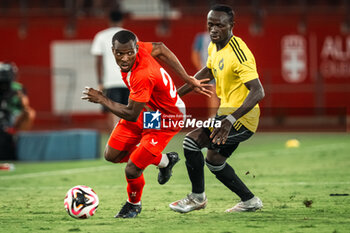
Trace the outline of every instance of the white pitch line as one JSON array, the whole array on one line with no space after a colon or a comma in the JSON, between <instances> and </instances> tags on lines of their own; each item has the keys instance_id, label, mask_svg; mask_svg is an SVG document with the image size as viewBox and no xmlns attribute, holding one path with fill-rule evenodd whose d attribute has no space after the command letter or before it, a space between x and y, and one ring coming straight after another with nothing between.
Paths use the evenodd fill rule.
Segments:
<instances>
[{"instance_id":1,"label":"white pitch line","mask_svg":"<svg viewBox=\"0 0 350 233\"><path fill-rule=\"evenodd\" d=\"M102 171L114 169L116 167L114 166L108 166L104 165L106 166L93 167L85 168L78 168L62 170L49 171L32 173L20 174L14 175L0 176L0 180L8 180L19 179L34 178L46 176L65 175L90 172L97 171L99 171L104 170Z\"/></svg>"}]
</instances>

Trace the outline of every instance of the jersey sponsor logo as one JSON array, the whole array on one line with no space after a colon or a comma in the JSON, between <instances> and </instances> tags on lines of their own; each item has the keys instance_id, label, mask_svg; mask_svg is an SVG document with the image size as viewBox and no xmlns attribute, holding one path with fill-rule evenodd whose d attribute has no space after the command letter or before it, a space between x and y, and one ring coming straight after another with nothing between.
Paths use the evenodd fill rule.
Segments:
<instances>
[{"instance_id":1,"label":"jersey sponsor logo","mask_svg":"<svg viewBox=\"0 0 350 233\"><path fill-rule=\"evenodd\" d=\"M298 35L287 35L282 38L281 45L281 50L282 72L282 76L284 80L290 83L298 83L304 81L306 77L307 73L307 69L306 58L307 60L306 51L306 41L302 36Z\"/></svg>"},{"instance_id":2,"label":"jersey sponsor logo","mask_svg":"<svg viewBox=\"0 0 350 233\"><path fill-rule=\"evenodd\" d=\"M143 128L146 129L160 129L161 127L161 114L158 109L156 112L144 112L143 115Z\"/></svg>"}]
</instances>

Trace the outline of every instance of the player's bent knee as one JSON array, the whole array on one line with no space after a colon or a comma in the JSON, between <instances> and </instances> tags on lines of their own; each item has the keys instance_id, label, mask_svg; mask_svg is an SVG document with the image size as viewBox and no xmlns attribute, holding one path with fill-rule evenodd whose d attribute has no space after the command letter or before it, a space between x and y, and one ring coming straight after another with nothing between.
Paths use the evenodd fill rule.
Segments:
<instances>
[{"instance_id":1,"label":"player's bent knee","mask_svg":"<svg viewBox=\"0 0 350 233\"><path fill-rule=\"evenodd\" d=\"M222 155L214 150L208 150L206 158L206 162L207 161L211 164L215 165L219 165L225 163L227 159L227 157L222 156Z\"/></svg>"},{"instance_id":2,"label":"player's bent knee","mask_svg":"<svg viewBox=\"0 0 350 233\"><path fill-rule=\"evenodd\" d=\"M204 132L203 128L198 128L186 134L186 137L190 138L194 141L195 141L197 145L201 148L207 147L209 145L210 141L208 135Z\"/></svg>"},{"instance_id":3,"label":"player's bent knee","mask_svg":"<svg viewBox=\"0 0 350 233\"><path fill-rule=\"evenodd\" d=\"M113 162L114 161L112 157L108 152L106 149L104 152L104 156L105 160L110 161L108 162Z\"/></svg>"},{"instance_id":4,"label":"player's bent knee","mask_svg":"<svg viewBox=\"0 0 350 233\"><path fill-rule=\"evenodd\" d=\"M212 173L216 174L225 168L226 164L226 162L223 162L225 163L219 165L215 164L214 164L210 162L206 159L205 163L208 168Z\"/></svg>"},{"instance_id":5,"label":"player's bent knee","mask_svg":"<svg viewBox=\"0 0 350 233\"><path fill-rule=\"evenodd\" d=\"M112 148L109 146L107 146L104 152L104 156L105 160L110 161L108 162L118 163L122 160L126 152L117 150Z\"/></svg>"},{"instance_id":6,"label":"player's bent knee","mask_svg":"<svg viewBox=\"0 0 350 233\"><path fill-rule=\"evenodd\" d=\"M197 141L198 137L198 133L197 130L194 130L186 134L186 137L192 138L193 140Z\"/></svg>"},{"instance_id":7,"label":"player's bent knee","mask_svg":"<svg viewBox=\"0 0 350 233\"><path fill-rule=\"evenodd\" d=\"M108 154L105 150L104 156L105 160L109 162L115 162L114 156L113 158L109 153Z\"/></svg>"},{"instance_id":8,"label":"player's bent knee","mask_svg":"<svg viewBox=\"0 0 350 233\"><path fill-rule=\"evenodd\" d=\"M199 152L201 151L201 147L200 146L197 142L197 141L192 138L191 137L186 135L186 137L184 139L183 144L183 148L186 150L195 152Z\"/></svg>"},{"instance_id":9,"label":"player's bent knee","mask_svg":"<svg viewBox=\"0 0 350 233\"><path fill-rule=\"evenodd\" d=\"M139 168L131 161L130 160L127 164L127 166L125 168L125 174L128 179L135 179L141 176L143 171L143 170Z\"/></svg>"}]
</instances>

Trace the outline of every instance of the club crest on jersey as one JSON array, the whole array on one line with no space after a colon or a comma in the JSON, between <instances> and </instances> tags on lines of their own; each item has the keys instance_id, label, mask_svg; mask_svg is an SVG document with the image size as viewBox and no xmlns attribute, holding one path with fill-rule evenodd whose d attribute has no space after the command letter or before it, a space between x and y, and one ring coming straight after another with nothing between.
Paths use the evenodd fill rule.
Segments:
<instances>
[{"instance_id":1,"label":"club crest on jersey","mask_svg":"<svg viewBox=\"0 0 350 233\"><path fill-rule=\"evenodd\" d=\"M161 114L158 109L156 112L144 112L143 115L143 128L146 129L160 129L161 127Z\"/></svg>"},{"instance_id":2,"label":"club crest on jersey","mask_svg":"<svg viewBox=\"0 0 350 233\"><path fill-rule=\"evenodd\" d=\"M222 70L223 70L224 66L224 59L222 58L219 63L219 69Z\"/></svg>"}]
</instances>

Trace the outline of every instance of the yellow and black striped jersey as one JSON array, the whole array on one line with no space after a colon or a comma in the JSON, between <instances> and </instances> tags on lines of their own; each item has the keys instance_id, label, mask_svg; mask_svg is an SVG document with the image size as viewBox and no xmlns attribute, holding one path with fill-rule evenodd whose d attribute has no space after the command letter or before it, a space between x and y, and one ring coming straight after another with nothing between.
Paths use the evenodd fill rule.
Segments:
<instances>
[{"instance_id":1,"label":"yellow and black striped jersey","mask_svg":"<svg viewBox=\"0 0 350 233\"><path fill-rule=\"evenodd\" d=\"M220 107L218 111L218 115L225 115L233 113L236 109L242 105L249 92L244 83L248 82L259 77L257 72L255 60L253 55L245 43L239 37L233 36L229 42L225 47L218 51L215 44L211 42L208 48L208 55L207 66L212 72L216 82L216 91L218 96L221 100ZM259 120L260 112L258 104L249 112L237 120L236 126L242 124L251 131L255 132L257 128Z\"/></svg>"}]
</instances>

